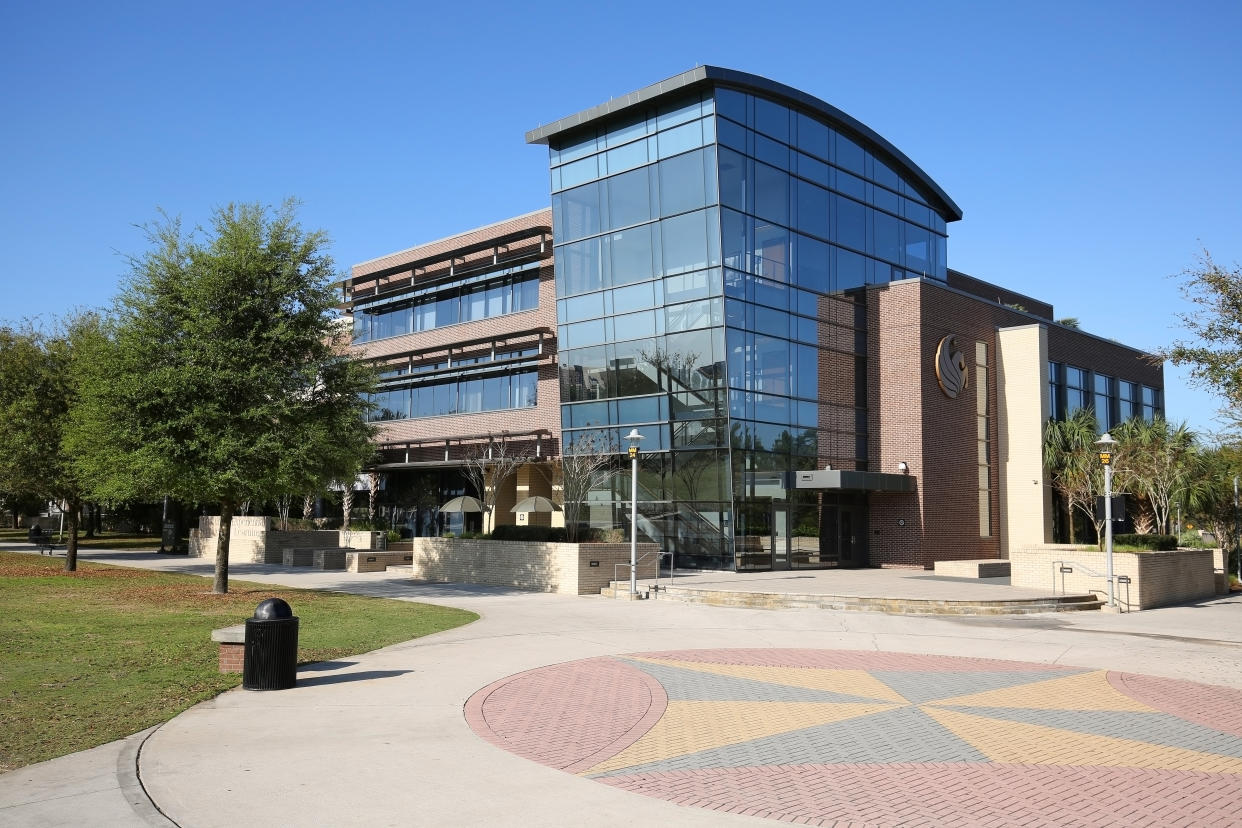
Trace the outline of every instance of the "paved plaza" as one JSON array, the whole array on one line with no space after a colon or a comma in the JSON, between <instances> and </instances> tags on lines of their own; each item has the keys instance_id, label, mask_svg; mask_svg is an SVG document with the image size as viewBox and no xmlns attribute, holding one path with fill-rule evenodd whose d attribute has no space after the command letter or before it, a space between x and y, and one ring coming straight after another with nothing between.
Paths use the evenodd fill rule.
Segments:
<instances>
[{"instance_id":1,"label":"paved plaza","mask_svg":"<svg viewBox=\"0 0 1242 828\"><path fill-rule=\"evenodd\" d=\"M641 653L594 658L545 667L501 680L471 697L465 714L475 732L504 749L546 765L630 791L694 807L809 824L925 825L1170 826L1227 825L1242 820L1242 694L1207 686L1124 673L1009 661L830 650L726 649Z\"/></svg>"},{"instance_id":2,"label":"paved plaza","mask_svg":"<svg viewBox=\"0 0 1242 828\"><path fill-rule=\"evenodd\" d=\"M145 826L364 825L508 826L759 825L786 822L834 825L1242 825L1242 596L1126 615L1080 612L1008 618L910 617L812 610L778 611L525 593L497 588L412 583L405 577L243 565L231 571L237 581L344 591L463 607L482 614L474 624L351 658L300 667L296 688L277 692L230 691L150 731L100 748L0 775L0 824ZM118 551L83 556L114 563L209 575L211 562ZM827 573L836 588L847 589L849 573Z\"/></svg>"}]
</instances>

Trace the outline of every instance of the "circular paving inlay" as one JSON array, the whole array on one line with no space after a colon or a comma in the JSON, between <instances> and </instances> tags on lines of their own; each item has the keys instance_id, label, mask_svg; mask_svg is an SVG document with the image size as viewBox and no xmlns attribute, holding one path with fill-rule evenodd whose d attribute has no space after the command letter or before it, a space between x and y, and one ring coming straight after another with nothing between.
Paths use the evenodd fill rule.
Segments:
<instances>
[{"instance_id":1,"label":"circular paving inlay","mask_svg":"<svg viewBox=\"0 0 1242 828\"><path fill-rule=\"evenodd\" d=\"M854 821L871 825L1242 826L1242 691L1125 673L1007 661L853 651L742 649L673 651L601 657L544 667L499 680L469 698L466 716L476 734L520 756L616 787L688 805L815 825Z\"/></svg>"}]
</instances>

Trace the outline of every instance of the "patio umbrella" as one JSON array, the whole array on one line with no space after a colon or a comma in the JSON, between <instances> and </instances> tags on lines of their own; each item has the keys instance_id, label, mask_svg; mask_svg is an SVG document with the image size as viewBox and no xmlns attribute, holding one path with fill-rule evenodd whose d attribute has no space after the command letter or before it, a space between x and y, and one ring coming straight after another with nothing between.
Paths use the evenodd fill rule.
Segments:
<instances>
[{"instance_id":1,"label":"patio umbrella","mask_svg":"<svg viewBox=\"0 0 1242 828\"><path fill-rule=\"evenodd\" d=\"M525 498L517 503L511 510L511 512L554 512L561 511L561 507L546 497L542 496L533 496Z\"/></svg>"},{"instance_id":2,"label":"patio umbrella","mask_svg":"<svg viewBox=\"0 0 1242 828\"><path fill-rule=\"evenodd\" d=\"M476 498L469 496L460 496L449 501L439 508L441 512L483 512L483 504Z\"/></svg>"}]
</instances>

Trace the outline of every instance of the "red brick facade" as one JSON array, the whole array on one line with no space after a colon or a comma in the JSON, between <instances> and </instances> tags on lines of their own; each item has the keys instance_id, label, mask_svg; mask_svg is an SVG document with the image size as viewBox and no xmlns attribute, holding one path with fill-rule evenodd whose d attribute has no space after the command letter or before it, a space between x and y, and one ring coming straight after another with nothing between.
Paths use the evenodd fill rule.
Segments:
<instances>
[{"instance_id":1,"label":"red brick facade","mask_svg":"<svg viewBox=\"0 0 1242 828\"><path fill-rule=\"evenodd\" d=\"M870 498L870 560L873 565L930 567L934 561L1000 557L1000 505L997 376L997 329L1032 324L1046 324L1050 358L1162 389L1162 368L1141 352L933 282L912 280L873 288L867 292L868 312L869 459L870 470L896 474L899 462L906 462L918 488L911 494L874 493ZM944 337L952 335L967 362L970 385L954 399L947 396L938 385L935 364L937 348ZM977 384L982 375L986 385L990 533L981 536L979 497L979 441ZM976 363L976 343L986 344L988 364L984 373ZM1028 508L1041 508L1037 499Z\"/></svg>"}]
</instances>

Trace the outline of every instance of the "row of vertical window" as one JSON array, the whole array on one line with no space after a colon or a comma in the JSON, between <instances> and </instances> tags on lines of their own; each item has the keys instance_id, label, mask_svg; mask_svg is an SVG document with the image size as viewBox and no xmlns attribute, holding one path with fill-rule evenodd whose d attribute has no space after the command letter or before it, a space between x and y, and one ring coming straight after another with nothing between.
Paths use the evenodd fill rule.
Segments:
<instances>
[{"instance_id":1,"label":"row of vertical window","mask_svg":"<svg viewBox=\"0 0 1242 828\"><path fill-rule=\"evenodd\" d=\"M1055 420L1065 419L1078 409L1088 408L1094 411L1100 431L1106 431L1127 420L1138 418L1150 421L1163 414L1163 408L1159 389L1093 372L1068 364L1049 362L1049 400L1050 417Z\"/></svg>"},{"instance_id":2,"label":"row of vertical window","mask_svg":"<svg viewBox=\"0 0 1242 828\"><path fill-rule=\"evenodd\" d=\"M554 241L558 244L596 235L602 232L646 223L656 219L703 208L717 201L715 148L711 146L568 190L553 195Z\"/></svg>"},{"instance_id":3,"label":"row of vertical window","mask_svg":"<svg viewBox=\"0 0 1242 828\"><path fill-rule=\"evenodd\" d=\"M592 155L621 147L662 131L695 121L714 112L714 101L710 92L687 95L668 102L656 109L648 109L629 114L608 125L604 130L593 130L575 137L569 141L562 141L549 148L550 165L555 168L580 160Z\"/></svg>"},{"instance_id":4,"label":"row of vertical window","mask_svg":"<svg viewBox=\"0 0 1242 828\"><path fill-rule=\"evenodd\" d=\"M375 407L369 417L374 421L406 419L535 407L537 403L537 371L533 370L485 377L463 378L424 384L414 387L379 391L369 397Z\"/></svg>"},{"instance_id":5,"label":"row of vertical window","mask_svg":"<svg viewBox=\"0 0 1242 828\"><path fill-rule=\"evenodd\" d=\"M457 287L421 298L398 308L354 311L353 338L356 344L470 321L474 321L537 308L538 302L539 279L537 275L516 278L507 278L466 287Z\"/></svg>"},{"instance_id":6,"label":"row of vertical window","mask_svg":"<svg viewBox=\"0 0 1242 828\"><path fill-rule=\"evenodd\" d=\"M567 403L661 393L695 393L720 386L724 380L724 331L718 327L644 339L610 343L563 351L559 355L562 403Z\"/></svg>"},{"instance_id":7,"label":"row of vertical window","mask_svg":"<svg viewBox=\"0 0 1242 828\"><path fill-rule=\"evenodd\" d=\"M941 253L946 247L944 237L927 228L882 211L813 183L792 177L788 173L722 148L720 152L720 200L722 205L754 216L763 222L796 229L801 233L838 244L912 270L918 275L945 276Z\"/></svg>"},{"instance_id":8,"label":"row of vertical window","mask_svg":"<svg viewBox=\"0 0 1242 828\"><path fill-rule=\"evenodd\" d=\"M623 314L648 308L657 308L687 301L722 295L722 270L715 268L670 276L660 280L639 283L609 290L580 294L558 301L558 322L562 324L592 319L606 315Z\"/></svg>"},{"instance_id":9,"label":"row of vertical window","mask_svg":"<svg viewBox=\"0 0 1242 828\"><path fill-rule=\"evenodd\" d=\"M659 132L654 136L556 167L551 168L551 189L555 193L601 177L613 175L715 143L715 120L711 116Z\"/></svg>"},{"instance_id":10,"label":"row of vertical window","mask_svg":"<svg viewBox=\"0 0 1242 828\"><path fill-rule=\"evenodd\" d=\"M845 172L870 180L917 202L926 204L926 200L917 188L854 140L805 113L792 110L776 102L727 88L718 88L715 93L715 108L717 113L741 126L828 163ZM780 148L755 142L756 150L750 154L792 170L787 157L784 164L777 163L782 157ZM749 144L742 144L738 149L748 151ZM722 130L727 127L722 121L718 128Z\"/></svg>"}]
</instances>

